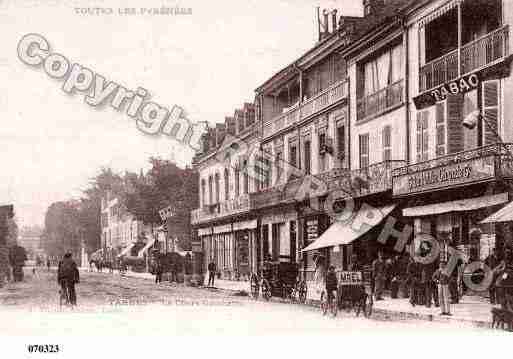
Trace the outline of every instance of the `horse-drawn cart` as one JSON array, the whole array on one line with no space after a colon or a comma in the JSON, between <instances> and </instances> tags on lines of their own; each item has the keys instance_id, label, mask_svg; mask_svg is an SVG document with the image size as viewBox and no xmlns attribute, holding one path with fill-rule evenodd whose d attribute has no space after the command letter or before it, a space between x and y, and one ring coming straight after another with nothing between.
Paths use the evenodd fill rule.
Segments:
<instances>
[{"instance_id":1,"label":"horse-drawn cart","mask_svg":"<svg viewBox=\"0 0 513 359\"><path fill-rule=\"evenodd\" d=\"M265 300L269 300L272 296L290 300L295 302L306 303L307 288L305 280L300 280L298 264L294 263L280 262L265 262L260 274L253 273L250 280L251 292L254 299L258 298L260 293Z\"/></svg>"}]
</instances>

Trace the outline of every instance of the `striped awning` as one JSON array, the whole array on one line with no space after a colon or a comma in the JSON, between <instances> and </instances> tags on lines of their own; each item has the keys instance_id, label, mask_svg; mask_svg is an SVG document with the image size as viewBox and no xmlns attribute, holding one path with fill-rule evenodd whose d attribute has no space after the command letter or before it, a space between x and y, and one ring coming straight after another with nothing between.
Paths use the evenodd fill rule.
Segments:
<instances>
[{"instance_id":1,"label":"striped awning","mask_svg":"<svg viewBox=\"0 0 513 359\"><path fill-rule=\"evenodd\" d=\"M479 223L483 224L493 223L508 222L513 222L513 202L509 202L506 206L489 216Z\"/></svg>"},{"instance_id":2,"label":"striped awning","mask_svg":"<svg viewBox=\"0 0 513 359\"><path fill-rule=\"evenodd\" d=\"M462 2L462 0L452 0L447 3L443 5L424 17L424 18L420 19L419 23L419 27L423 27L430 22L443 15L457 6L459 2Z\"/></svg>"}]
</instances>

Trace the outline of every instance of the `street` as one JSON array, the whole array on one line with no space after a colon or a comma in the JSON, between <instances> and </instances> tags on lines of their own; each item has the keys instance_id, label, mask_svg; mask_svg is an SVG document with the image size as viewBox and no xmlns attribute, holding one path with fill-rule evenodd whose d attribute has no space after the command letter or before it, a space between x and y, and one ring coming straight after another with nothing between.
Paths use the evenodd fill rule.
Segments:
<instances>
[{"instance_id":1,"label":"street","mask_svg":"<svg viewBox=\"0 0 513 359\"><path fill-rule=\"evenodd\" d=\"M337 318L323 317L318 309L308 306L274 301L268 302L256 301L250 298L237 296L233 293L214 289L193 288L165 283L158 285L147 279L123 277L118 274L81 272L81 281L77 286L78 308L59 307L59 298L55 269L48 273L45 268L33 278L30 268L25 268L25 281L21 283L11 283L0 289L0 335L113 335L161 335L165 329L166 335L201 335L224 334L235 335L329 333L356 333L361 331L378 333L388 329L394 329L406 331L422 325L423 329L439 334L446 330L448 334L457 327L461 330L472 332L487 331L450 323L407 321L388 321L372 318L355 317L354 313L340 312Z\"/></svg>"}]
</instances>

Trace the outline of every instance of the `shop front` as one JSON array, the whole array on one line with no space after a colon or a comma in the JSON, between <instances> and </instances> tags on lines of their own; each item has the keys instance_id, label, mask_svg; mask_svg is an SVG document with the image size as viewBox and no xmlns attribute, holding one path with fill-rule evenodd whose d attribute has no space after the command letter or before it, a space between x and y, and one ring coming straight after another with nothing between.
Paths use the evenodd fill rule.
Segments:
<instances>
[{"instance_id":1,"label":"shop front","mask_svg":"<svg viewBox=\"0 0 513 359\"><path fill-rule=\"evenodd\" d=\"M442 157L438 159L404 167L395 171L393 179L393 194L395 198L404 201L403 216L408 219L414 230L415 238L413 250L418 250L421 244L418 234L427 234L436 238L441 249L440 253L441 259L448 260L449 247L456 249L465 255L465 262L485 259L493 248L501 249L504 236L503 227L481 222L508 202L511 196L507 183L510 175L500 167L504 162L503 147L496 145Z\"/></svg>"},{"instance_id":2,"label":"shop front","mask_svg":"<svg viewBox=\"0 0 513 359\"><path fill-rule=\"evenodd\" d=\"M257 219L238 222L232 223L232 229L235 239L235 267L236 279L241 280L249 280L250 275L252 272L256 272L257 258L256 250L257 236Z\"/></svg>"},{"instance_id":3,"label":"shop front","mask_svg":"<svg viewBox=\"0 0 513 359\"><path fill-rule=\"evenodd\" d=\"M297 247L297 213L292 209L286 210L282 207L281 210L275 209L261 215L261 224L260 228L262 260L274 262L289 262L296 263L298 258Z\"/></svg>"}]
</instances>

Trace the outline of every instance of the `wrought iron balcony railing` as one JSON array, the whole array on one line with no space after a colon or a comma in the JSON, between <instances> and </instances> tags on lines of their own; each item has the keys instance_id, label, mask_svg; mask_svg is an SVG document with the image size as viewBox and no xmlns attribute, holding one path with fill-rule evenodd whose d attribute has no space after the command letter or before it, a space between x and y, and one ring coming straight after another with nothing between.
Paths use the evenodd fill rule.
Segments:
<instances>
[{"instance_id":1,"label":"wrought iron balcony railing","mask_svg":"<svg viewBox=\"0 0 513 359\"><path fill-rule=\"evenodd\" d=\"M400 80L372 94L359 99L357 105L357 112L358 120L362 120L369 117L376 116L394 107L402 104L404 99L403 93L404 85L404 80Z\"/></svg>"},{"instance_id":2,"label":"wrought iron balcony railing","mask_svg":"<svg viewBox=\"0 0 513 359\"><path fill-rule=\"evenodd\" d=\"M307 100L283 114L281 114L267 121L264 121L263 132L263 137L266 138L304 119L317 113L340 100L346 98L348 94L348 82L346 78L334 84L318 94Z\"/></svg>"},{"instance_id":3,"label":"wrought iron balcony railing","mask_svg":"<svg viewBox=\"0 0 513 359\"><path fill-rule=\"evenodd\" d=\"M419 75L419 92L424 92L457 78L491 65L501 61L509 55L508 43L509 27L506 25L462 46L461 49L456 49L426 64L420 68ZM460 51L461 64L458 64L458 51Z\"/></svg>"},{"instance_id":4,"label":"wrought iron balcony railing","mask_svg":"<svg viewBox=\"0 0 513 359\"><path fill-rule=\"evenodd\" d=\"M222 202L217 204L196 209L191 212L191 223L196 224L213 220L225 217L232 215L246 212L250 210L250 198L249 194L244 194L237 198Z\"/></svg>"}]
</instances>

